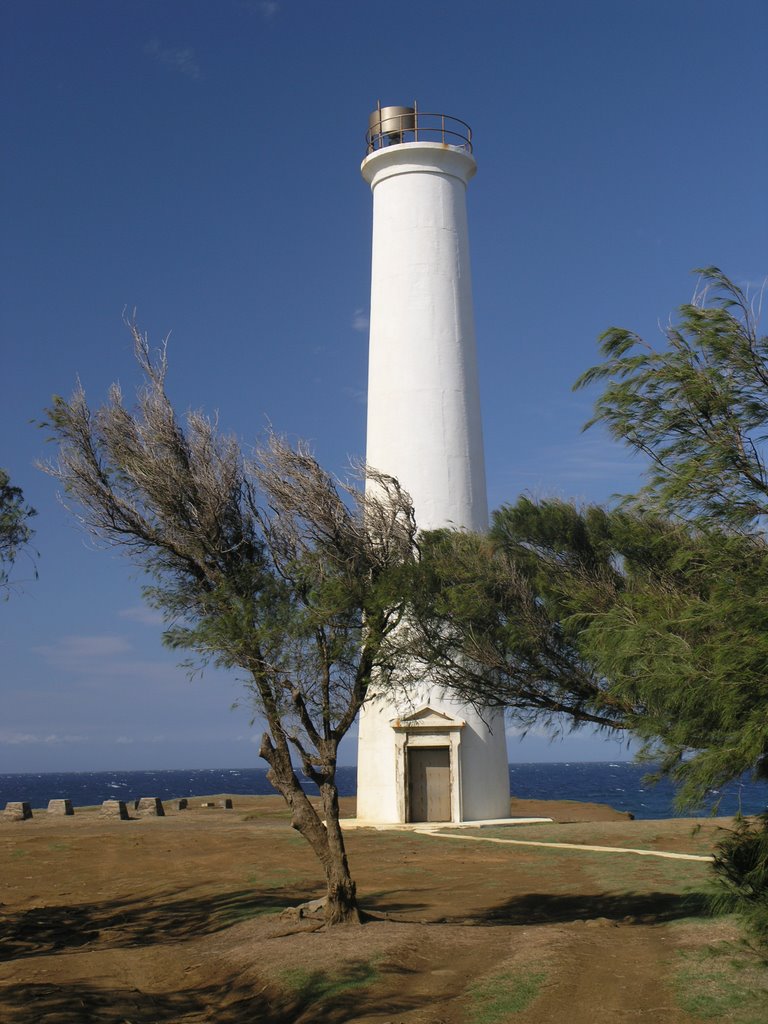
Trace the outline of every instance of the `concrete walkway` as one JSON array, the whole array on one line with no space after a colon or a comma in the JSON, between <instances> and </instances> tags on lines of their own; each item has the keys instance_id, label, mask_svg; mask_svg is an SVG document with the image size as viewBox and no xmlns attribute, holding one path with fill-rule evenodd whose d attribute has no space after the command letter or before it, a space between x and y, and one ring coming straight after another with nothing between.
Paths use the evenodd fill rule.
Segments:
<instances>
[{"instance_id":1,"label":"concrete walkway","mask_svg":"<svg viewBox=\"0 0 768 1024\"><path fill-rule=\"evenodd\" d=\"M341 819L340 824L343 830L350 830L366 828L384 831L394 830L415 832L430 834L449 827L453 829L480 829L494 827L507 827L519 825L546 823L553 823L553 819L546 817L529 817L527 818L509 818L476 820L457 822L432 822L384 823L364 820L353 818Z\"/></svg>"},{"instance_id":2,"label":"concrete walkway","mask_svg":"<svg viewBox=\"0 0 768 1024\"><path fill-rule=\"evenodd\" d=\"M552 842L506 839L490 837L462 835L447 833L417 825L412 830L419 834L429 835L437 838L446 839L539 847L592 852L616 853L690 861L711 862L715 859L710 855L699 855L650 850Z\"/></svg>"}]
</instances>

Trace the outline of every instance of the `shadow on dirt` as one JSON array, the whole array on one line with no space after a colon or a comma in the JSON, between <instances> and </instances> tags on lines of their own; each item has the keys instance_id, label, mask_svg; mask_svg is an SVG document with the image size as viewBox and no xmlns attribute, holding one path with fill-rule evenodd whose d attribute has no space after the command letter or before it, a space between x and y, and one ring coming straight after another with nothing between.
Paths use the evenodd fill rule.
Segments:
<instances>
[{"instance_id":1,"label":"shadow on dirt","mask_svg":"<svg viewBox=\"0 0 768 1024\"><path fill-rule=\"evenodd\" d=\"M640 924L664 923L690 917L710 917L712 913L710 898L704 893L696 892L685 894L664 892L640 893L568 894L532 893L516 896L494 906L471 910L458 916L433 916L430 904L413 898L420 890L392 889L366 894L363 902L366 910L373 916L401 922L442 923L476 925L507 925L554 924L601 918Z\"/></svg>"},{"instance_id":2,"label":"shadow on dirt","mask_svg":"<svg viewBox=\"0 0 768 1024\"><path fill-rule=\"evenodd\" d=\"M404 1013L419 1006L423 1000L409 996L382 999L369 996L364 990L371 978L368 964L357 964L331 975L321 971L305 972L299 984L292 984L290 992L254 992L254 987L230 978L219 984L179 992L149 993L136 989L108 989L82 984L61 985L25 984L0 988L0 1007L4 1024L38 1024L42 1020L56 1024L163 1024L171 1022L212 1020L219 1024L310 1024L343 1024L357 1020L363 1011L386 1015Z\"/></svg>"},{"instance_id":3,"label":"shadow on dirt","mask_svg":"<svg viewBox=\"0 0 768 1024\"><path fill-rule=\"evenodd\" d=\"M361 898L362 909L371 913L388 915L395 914L410 915L410 919L420 919L420 914L430 906L429 901L417 899L420 892L429 892L433 890L414 888L383 890L372 892L366 892Z\"/></svg>"},{"instance_id":4,"label":"shadow on dirt","mask_svg":"<svg viewBox=\"0 0 768 1024\"><path fill-rule=\"evenodd\" d=\"M222 991L215 986L186 992L150 994L136 989L101 989L83 984L58 985L38 984L23 984L0 990L0 1006L3 1010L3 1020L11 1024L35 1024L44 1020L61 1024L122 1024L128 1020L134 1024L160 1024L213 1010L218 1024L232 1024L256 1020L271 1024L284 1021L283 1017L273 1016L268 999L248 992L230 989L226 1006L222 1006Z\"/></svg>"},{"instance_id":5,"label":"shadow on dirt","mask_svg":"<svg viewBox=\"0 0 768 1024\"><path fill-rule=\"evenodd\" d=\"M587 894L573 895L533 893L512 898L474 917L478 923L497 925L520 925L562 923L599 918L603 918L640 924L658 924L693 917L711 916L710 901L704 893L677 894L660 892L648 893L629 893L616 894Z\"/></svg>"},{"instance_id":6,"label":"shadow on dirt","mask_svg":"<svg viewBox=\"0 0 768 1024\"><path fill-rule=\"evenodd\" d=\"M297 902L295 889L271 889L266 892L250 889L207 896L179 897L178 893L152 895L151 901L119 900L88 904L27 909L0 916L0 959L11 960L82 947L98 940L102 949L162 943L210 934L250 918L277 911Z\"/></svg>"}]
</instances>

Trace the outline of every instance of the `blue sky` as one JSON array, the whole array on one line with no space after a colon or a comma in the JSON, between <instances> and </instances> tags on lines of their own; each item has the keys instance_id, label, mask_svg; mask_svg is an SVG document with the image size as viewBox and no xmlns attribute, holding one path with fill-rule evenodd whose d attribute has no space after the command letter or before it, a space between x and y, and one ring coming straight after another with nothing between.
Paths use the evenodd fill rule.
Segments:
<instances>
[{"instance_id":1,"label":"blue sky","mask_svg":"<svg viewBox=\"0 0 768 1024\"><path fill-rule=\"evenodd\" d=\"M311 441L323 464L340 472L364 447L371 199L359 172L369 111L377 104L410 103L457 116L472 124L479 170L468 195L490 507L527 493L600 501L637 486L641 467L628 453L595 431L579 433L592 405L588 394L570 392L575 377L597 359L596 336L615 323L658 337L659 327L693 291L692 267L715 263L741 284L757 287L768 272L768 144L766 140L768 6L762 0L614 2L550 0L464 3L283 0L6 0L1 14L3 119L1 322L3 382L0 461L37 509L38 580L21 558L12 599L0 605L0 771L258 766L248 707L230 709L241 693L237 679L211 672L191 682L160 643L160 624L140 602L141 575L113 551L97 549L58 505L54 485L33 463L52 454L34 423L54 393L69 394L78 376L95 404L115 379L129 392L138 382L121 316L126 307L157 342L170 332L171 392L180 409L203 407L248 444L266 425ZM582 732L551 744L543 737L509 738L514 760L615 759L627 750Z\"/></svg>"}]
</instances>

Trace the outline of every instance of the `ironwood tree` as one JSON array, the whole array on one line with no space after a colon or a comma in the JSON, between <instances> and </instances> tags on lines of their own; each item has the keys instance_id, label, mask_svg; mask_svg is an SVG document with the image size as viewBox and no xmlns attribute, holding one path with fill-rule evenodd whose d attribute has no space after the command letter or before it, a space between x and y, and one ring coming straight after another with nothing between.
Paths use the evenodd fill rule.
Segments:
<instances>
[{"instance_id":1,"label":"ironwood tree","mask_svg":"<svg viewBox=\"0 0 768 1024\"><path fill-rule=\"evenodd\" d=\"M352 725L372 686L384 687L392 676L395 654L389 642L404 612L402 576L414 558L416 529L410 499L393 478L367 470L368 491L341 484L322 469L305 446L292 446L274 434L248 458L234 438L221 435L213 421L196 411L179 420L166 393L166 350L154 355L135 324L129 324L144 380L134 409L127 408L119 386L113 385L106 403L92 411L80 385L69 400L55 397L46 417L59 448L58 458L46 468L63 486L65 499L88 531L127 553L151 578L144 595L166 617L165 643L190 652L194 665L211 663L242 671L255 706L266 722L259 753L269 766L268 779L291 808L291 825L304 836L323 865L327 884L325 919L330 925L361 920L340 826L336 771L339 744ZM320 791L320 810L309 799L296 764Z\"/></svg>"},{"instance_id":2,"label":"ironwood tree","mask_svg":"<svg viewBox=\"0 0 768 1024\"><path fill-rule=\"evenodd\" d=\"M11 585L10 572L20 552L28 546L34 533L29 520L36 515L36 511L25 502L22 490L16 486L12 485L8 473L0 468L0 593L7 597Z\"/></svg>"},{"instance_id":3,"label":"ironwood tree","mask_svg":"<svg viewBox=\"0 0 768 1024\"><path fill-rule=\"evenodd\" d=\"M555 732L562 721L611 729L624 729L625 706L611 699L606 681L596 672L563 621L563 607L551 591L543 592L541 582L547 582L546 561L550 556L562 570L566 557L575 575L586 552L578 548L566 556L562 550L540 551L536 558L524 538L507 544L501 534L509 509L494 514L495 527L486 535L447 530L431 531L420 537L420 560L413 570L411 614L403 630L403 644L434 680L476 708L504 707L519 726L548 724ZM576 515L568 505L556 511Z\"/></svg>"},{"instance_id":4,"label":"ironwood tree","mask_svg":"<svg viewBox=\"0 0 768 1024\"><path fill-rule=\"evenodd\" d=\"M690 807L715 800L713 792L745 773L768 779L768 476L765 447L768 436L768 338L758 335L756 305L716 267L698 272L701 284L657 348L625 328L610 328L601 338L604 361L586 372L575 385L603 384L591 423L603 423L614 437L650 459L646 485L616 508L578 507L571 502L520 500L496 512L489 537L438 534L423 543L422 584L415 638L448 683L463 688L465 698L505 705L525 721L588 722L638 735L662 768L679 782L678 807ZM768 815L742 824L720 848L715 866L731 901L763 941L768 941Z\"/></svg>"},{"instance_id":5,"label":"ironwood tree","mask_svg":"<svg viewBox=\"0 0 768 1024\"><path fill-rule=\"evenodd\" d=\"M640 735L661 759L662 769L681 781L680 804L697 804L712 790L747 771L768 778L768 684L768 549L764 530L768 496L764 446L768 430L768 339L758 336L755 313L746 295L714 267L701 272L703 285L666 332L667 344L657 350L626 329L612 328L601 337L606 361L586 373L576 385L606 381L593 422L604 422L615 436L651 458L651 470L646 487L614 510L523 498L495 513L488 537L440 532L422 541L421 582L413 628L414 645L448 684L469 700L507 706L521 722L587 723Z\"/></svg>"},{"instance_id":6,"label":"ironwood tree","mask_svg":"<svg viewBox=\"0 0 768 1024\"><path fill-rule=\"evenodd\" d=\"M682 796L693 799L748 770L760 778L768 777L768 696L764 668L768 651L768 559L765 534L768 494L765 442L768 435L768 337L758 334L759 295L752 299L715 266L696 271L700 281L692 301L680 307L678 320L666 327L663 345L653 346L630 330L612 327L600 337L604 361L586 372L575 385L604 384L590 424L603 423L614 437L651 460L645 487L625 499L624 507L667 517L678 532L696 543L681 540L673 556L675 573L664 579L664 594L629 613L619 601L594 620L586 634L590 653L619 688L626 686L632 672L652 712L646 719L646 736L654 728L663 742L664 766L686 781Z\"/></svg>"},{"instance_id":7,"label":"ironwood tree","mask_svg":"<svg viewBox=\"0 0 768 1024\"><path fill-rule=\"evenodd\" d=\"M678 320L664 330L664 344L656 347L629 329L612 327L600 336L603 361L585 372L575 384L576 390L597 383L604 385L587 428L598 422L605 425L614 438L651 459L646 485L629 500L638 505L720 528L763 532L768 508L768 472L765 449L768 432L768 337L758 334L759 305L715 266L696 271L701 280L692 301L680 307Z\"/></svg>"},{"instance_id":8,"label":"ironwood tree","mask_svg":"<svg viewBox=\"0 0 768 1024\"><path fill-rule=\"evenodd\" d=\"M604 634L594 633L595 649L621 686L632 663L642 668L640 624L657 656L640 682L646 694L658 700L667 768L682 776L694 796L748 770L757 778L768 778L768 691L765 668L768 651L768 558L766 554L768 479L765 444L768 437L768 337L757 332L762 292L751 298L715 266L699 271L701 282L692 302L681 307L679 321L666 330L666 345L656 348L626 329L612 328L602 336L604 361L582 375L577 388L599 381L605 386L595 406L594 422L602 422L617 439L649 457L651 465L646 486L628 502L692 523L707 536L709 558L687 567L686 581L702 581L706 596L685 606L678 601L666 616L651 604L638 619L620 625L615 609L604 617ZM768 813L753 821L742 821L716 852L715 870L723 891L723 905L738 911L760 943L768 943ZM664 645L655 644L654 622L671 643L676 673L667 672L669 686L660 691Z\"/></svg>"}]
</instances>

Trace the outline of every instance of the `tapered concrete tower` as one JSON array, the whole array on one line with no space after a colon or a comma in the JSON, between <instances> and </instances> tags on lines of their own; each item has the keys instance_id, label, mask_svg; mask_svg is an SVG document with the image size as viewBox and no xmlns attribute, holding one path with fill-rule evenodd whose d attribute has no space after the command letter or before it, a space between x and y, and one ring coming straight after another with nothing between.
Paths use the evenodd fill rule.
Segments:
<instances>
[{"instance_id":1,"label":"tapered concrete tower","mask_svg":"<svg viewBox=\"0 0 768 1024\"><path fill-rule=\"evenodd\" d=\"M378 107L369 120L368 153L360 168L373 193L373 238L366 463L397 478L412 496L419 529L447 527L484 530L488 523L482 430L477 373L466 204L466 185L476 172L469 126L445 115L425 114L413 107ZM509 785L503 714L488 713L484 718L414 671L407 700L378 699L363 706L359 734L357 818L373 822L498 819L509 816Z\"/></svg>"}]
</instances>

